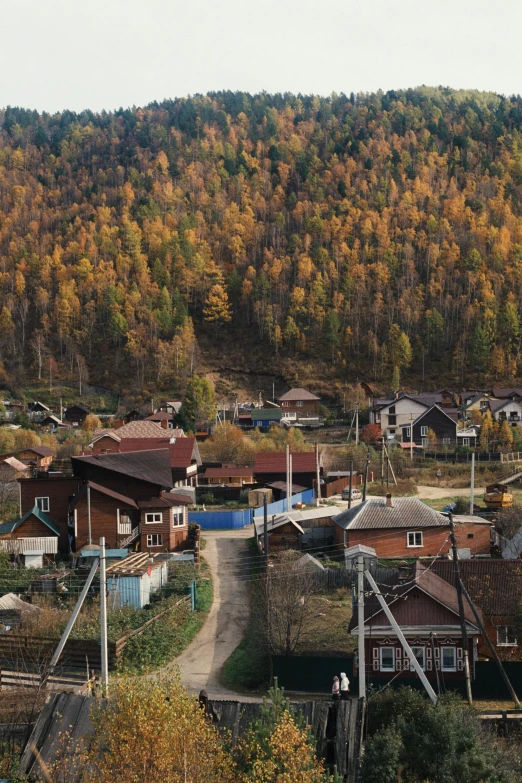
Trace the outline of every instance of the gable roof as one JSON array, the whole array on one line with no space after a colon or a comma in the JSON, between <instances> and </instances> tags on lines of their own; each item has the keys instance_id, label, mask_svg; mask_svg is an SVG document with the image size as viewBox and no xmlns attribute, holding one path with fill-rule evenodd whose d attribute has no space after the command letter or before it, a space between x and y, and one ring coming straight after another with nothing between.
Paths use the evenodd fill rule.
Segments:
<instances>
[{"instance_id":1,"label":"gable roof","mask_svg":"<svg viewBox=\"0 0 522 783\"><path fill-rule=\"evenodd\" d=\"M162 487L171 488L173 484L168 448L124 453L116 453L77 457L71 458L74 474L89 478L89 466L93 466L154 484Z\"/></svg>"},{"instance_id":2,"label":"gable roof","mask_svg":"<svg viewBox=\"0 0 522 783\"><path fill-rule=\"evenodd\" d=\"M238 467L236 464L223 467L207 467L202 475L206 478L235 477L251 478L253 473L253 467Z\"/></svg>"},{"instance_id":3,"label":"gable roof","mask_svg":"<svg viewBox=\"0 0 522 783\"><path fill-rule=\"evenodd\" d=\"M167 412L160 410L146 417L144 421L152 421L156 422L167 421L173 421L173 415Z\"/></svg>"},{"instance_id":4,"label":"gable roof","mask_svg":"<svg viewBox=\"0 0 522 783\"><path fill-rule=\"evenodd\" d=\"M420 421L429 413L435 409L441 413L448 418L451 422L456 428L456 419L450 414L454 412L450 409L445 410L437 405L438 404L433 404L431 407L424 411L414 420L413 425L417 424ZM455 416L458 416L458 410L454 410Z\"/></svg>"},{"instance_id":5,"label":"gable roof","mask_svg":"<svg viewBox=\"0 0 522 783\"><path fill-rule=\"evenodd\" d=\"M279 401L297 401L301 400L306 401L319 401L320 397L317 396L310 392L305 389L297 387L299 388L293 388L283 395L278 398Z\"/></svg>"},{"instance_id":6,"label":"gable roof","mask_svg":"<svg viewBox=\"0 0 522 783\"><path fill-rule=\"evenodd\" d=\"M345 530L390 529L441 527L449 528L448 518L434 510L417 498L413 497L393 498L391 507L386 505L386 498L380 497L366 499L360 504L333 517L333 521Z\"/></svg>"},{"instance_id":7,"label":"gable roof","mask_svg":"<svg viewBox=\"0 0 522 783\"><path fill-rule=\"evenodd\" d=\"M393 605L399 601L408 599L408 594L415 590L419 590L449 610L457 619L457 624L459 616L458 598L456 588L429 569L418 560L409 570L405 579L398 569L396 573L386 578L386 585L382 586L382 596L393 612ZM384 617L383 609L373 592L365 603L364 611L365 625L372 619L382 613ZM474 616L470 607L465 601L464 613L468 626L478 630ZM349 631L355 631L358 626L355 612L349 625ZM425 625L429 627L431 623L427 614ZM385 618L386 626L390 622ZM452 566L451 561L446 561Z\"/></svg>"},{"instance_id":8,"label":"gable roof","mask_svg":"<svg viewBox=\"0 0 522 783\"><path fill-rule=\"evenodd\" d=\"M499 398L508 398L514 394L522 397L522 387L509 387L507 388L496 388L492 389L493 396Z\"/></svg>"},{"instance_id":9,"label":"gable roof","mask_svg":"<svg viewBox=\"0 0 522 783\"><path fill-rule=\"evenodd\" d=\"M67 407L66 411L64 412L66 413L72 410L78 410L84 413L88 414L89 410L82 405L78 403L76 403Z\"/></svg>"},{"instance_id":10,"label":"gable roof","mask_svg":"<svg viewBox=\"0 0 522 783\"><path fill-rule=\"evenodd\" d=\"M23 516L14 522L6 523L0 525L0 535L11 533L18 529L29 517L34 516L51 530L55 535L59 535L60 531L59 527L55 522L36 506L34 506L26 512Z\"/></svg>"},{"instance_id":11,"label":"gable roof","mask_svg":"<svg viewBox=\"0 0 522 783\"><path fill-rule=\"evenodd\" d=\"M198 465L201 464L201 460L196 440L194 437L183 437L181 438L176 438L174 442L169 444L170 462L171 468L189 468L194 459Z\"/></svg>"},{"instance_id":12,"label":"gable roof","mask_svg":"<svg viewBox=\"0 0 522 783\"><path fill-rule=\"evenodd\" d=\"M463 560L459 561L459 569L461 578L473 601L486 615L495 616L513 615L518 612L522 598L522 562L518 560L492 559L481 559ZM455 576L452 562L445 560L436 560L431 569L440 577L452 585L455 585Z\"/></svg>"},{"instance_id":13,"label":"gable roof","mask_svg":"<svg viewBox=\"0 0 522 783\"><path fill-rule=\"evenodd\" d=\"M257 452L254 467L254 473L263 474L286 473L286 452ZM308 452L291 452L292 458L292 468L293 474L305 472L315 472L316 468L315 457L315 451Z\"/></svg>"},{"instance_id":14,"label":"gable roof","mask_svg":"<svg viewBox=\"0 0 522 783\"><path fill-rule=\"evenodd\" d=\"M120 453L124 453L131 452L148 450L165 449L169 447L170 442L170 438L160 437L158 438L147 437L141 438L140 437L134 438L127 437L122 439L121 440L118 448ZM163 432L167 432L165 429Z\"/></svg>"},{"instance_id":15,"label":"gable roof","mask_svg":"<svg viewBox=\"0 0 522 783\"><path fill-rule=\"evenodd\" d=\"M493 413L495 413L509 405L514 403L518 405L522 405L522 402L518 400L513 400L510 398L507 399L493 400L490 401L490 408Z\"/></svg>"},{"instance_id":16,"label":"gable roof","mask_svg":"<svg viewBox=\"0 0 522 783\"><path fill-rule=\"evenodd\" d=\"M93 490L112 498L122 502L135 508L139 507L133 499L129 497L107 488L95 482L88 480L88 486Z\"/></svg>"},{"instance_id":17,"label":"gable roof","mask_svg":"<svg viewBox=\"0 0 522 783\"><path fill-rule=\"evenodd\" d=\"M2 462L0 466L5 465L10 466L13 470L18 471L27 471L29 468L29 466L19 460L15 456L9 457Z\"/></svg>"},{"instance_id":18,"label":"gable roof","mask_svg":"<svg viewBox=\"0 0 522 783\"><path fill-rule=\"evenodd\" d=\"M44 404L39 401L34 401L29 407L29 411L33 412L44 411L50 411L50 408Z\"/></svg>"},{"instance_id":19,"label":"gable roof","mask_svg":"<svg viewBox=\"0 0 522 783\"><path fill-rule=\"evenodd\" d=\"M38 446L32 446L20 449L14 454L18 454L22 452L29 451L33 452L41 457L52 456L56 453L54 450L44 445Z\"/></svg>"},{"instance_id":20,"label":"gable roof","mask_svg":"<svg viewBox=\"0 0 522 783\"><path fill-rule=\"evenodd\" d=\"M105 429L101 430L96 430L95 435L93 439L93 444L104 438L108 437L119 443L121 439L115 430L109 429Z\"/></svg>"},{"instance_id":21,"label":"gable roof","mask_svg":"<svg viewBox=\"0 0 522 783\"><path fill-rule=\"evenodd\" d=\"M139 508L154 508L171 507L181 505L192 505L192 500L186 495L171 492L161 492L159 497L155 497L143 498L137 501Z\"/></svg>"},{"instance_id":22,"label":"gable roof","mask_svg":"<svg viewBox=\"0 0 522 783\"><path fill-rule=\"evenodd\" d=\"M164 429L156 422L148 420L138 420L129 422L116 430L117 434L120 439L129 438L159 438L170 439L171 435L168 430Z\"/></svg>"}]
</instances>

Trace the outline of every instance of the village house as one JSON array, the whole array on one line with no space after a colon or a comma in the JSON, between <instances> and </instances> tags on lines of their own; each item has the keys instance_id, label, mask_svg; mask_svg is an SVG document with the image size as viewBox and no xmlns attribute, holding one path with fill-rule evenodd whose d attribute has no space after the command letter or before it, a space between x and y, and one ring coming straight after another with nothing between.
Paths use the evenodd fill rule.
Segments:
<instances>
[{"instance_id":1,"label":"village house","mask_svg":"<svg viewBox=\"0 0 522 783\"><path fill-rule=\"evenodd\" d=\"M431 445L438 446L456 447L458 411L455 409L448 409L444 410L437 405L434 405L421 413L413 423L413 441L415 445L428 449ZM402 427L402 442L410 442L411 427ZM430 434L434 434L436 441L434 444L430 444L429 439Z\"/></svg>"},{"instance_id":2,"label":"village house","mask_svg":"<svg viewBox=\"0 0 522 783\"><path fill-rule=\"evenodd\" d=\"M462 428L457 430L457 447L466 447L475 448L479 445L480 431L480 426L476 425Z\"/></svg>"},{"instance_id":3,"label":"village house","mask_svg":"<svg viewBox=\"0 0 522 783\"><path fill-rule=\"evenodd\" d=\"M282 514L267 519L268 548L270 553L288 549L300 550L300 538L305 532L297 520L293 518L292 514ZM258 518L255 522L255 527L258 549L263 552L264 544L264 522Z\"/></svg>"},{"instance_id":4,"label":"village house","mask_svg":"<svg viewBox=\"0 0 522 783\"><path fill-rule=\"evenodd\" d=\"M60 428L65 428L71 425L64 424L56 415L50 414L46 416L39 422L42 429L47 429L53 432Z\"/></svg>"},{"instance_id":5,"label":"village house","mask_svg":"<svg viewBox=\"0 0 522 783\"><path fill-rule=\"evenodd\" d=\"M490 390L490 396L495 399L522 399L522 387L508 387L506 388L494 388Z\"/></svg>"},{"instance_id":6,"label":"village house","mask_svg":"<svg viewBox=\"0 0 522 783\"><path fill-rule=\"evenodd\" d=\"M82 426L86 418L89 414L89 412L85 407L80 404L73 404L66 409L64 413L63 420L68 423L75 427Z\"/></svg>"},{"instance_id":7,"label":"village house","mask_svg":"<svg viewBox=\"0 0 522 783\"><path fill-rule=\"evenodd\" d=\"M92 454L96 454L157 448L166 448L174 434L167 431L156 422L136 420L113 429L103 428L95 431L91 445Z\"/></svg>"},{"instance_id":8,"label":"village house","mask_svg":"<svg viewBox=\"0 0 522 783\"><path fill-rule=\"evenodd\" d=\"M282 410L282 419L291 418L289 419L316 417L319 415L319 410L320 398L307 390L300 388L293 388L281 396L277 400Z\"/></svg>"},{"instance_id":9,"label":"village house","mask_svg":"<svg viewBox=\"0 0 522 783\"><path fill-rule=\"evenodd\" d=\"M490 410L493 418L499 422L507 421L512 426L519 426L522 421L522 399L518 394L514 394L507 399L495 400L490 400Z\"/></svg>"},{"instance_id":10,"label":"village house","mask_svg":"<svg viewBox=\"0 0 522 783\"><path fill-rule=\"evenodd\" d=\"M499 657L504 661L522 660L522 640L520 636L520 613L522 602L522 562L518 560L486 559L460 560L459 567L461 579L475 605L481 610L487 635L496 648ZM453 563L447 560L437 560L432 567L433 572L452 585L455 586L455 575ZM480 659L487 660L491 659L491 653L482 636L478 639L478 655Z\"/></svg>"},{"instance_id":11,"label":"village house","mask_svg":"<svg viewBox=\"0 0 522 783\"><path fill-rule=\"evenodd\" d=\"M334 517L336 528L336 544L342 549L359 544L374 548L379 558L415 558L441 556L448 553L451 547L449 536L449 522L447 517L431 508L416 497L393 498L389 495L385 498L370 498ZM480 517L472 516L454 517L456 532L457 547L465 552L466 556L490 554L490 534L491 524Z\"/></svg>"},{"instance_id":12,"label":"village house","mask_svg":"<svg viewBox=\"0 0 522 783\"><path fill-rule=\"evenodd\" d=\"M434 685L441 674L448 686L453 682L465 680L462 631L459 611L457 591L453 586L418 561L411 568L402 570L388 577L381 593L395 620L399 624L407 642L429 681ZM370 592L365 599L364 616L365 656L370 678L382 684L396 678L407 685L418 677L389 620L374 594ZM480 632L469 606L465 605L464 612L469 647L468 652L472 677L474 676L474 663L477 659L477 642ZM355 608L348 629L354 635L359 635L358 614Z\"/></svg>"},{"instance_id":13,"label":"village house","mask_svg":"<svg viewBox=\"0 0 522 783\"><path fill-rule=\"evenodd\" d=\"M0 463L14 456L20 462L24 463L27 467L35 469L39 472L44 472L48 471L52 463L55 453L52 448L43 445L39 446L34 446L23 448L18 451L0 455Z\"/></svg>"},{"instance_id":14,"label":"village house","mask_svg":"<svg viewBox=\"0 0 522 783\"><path fill-rule=\"evenodd\" d=\"M280 408L273 406L275 407L263 408L253 408L250 412L250 423L252 427L267 428L272 424L280 424L282 419L283 414Z\"/></svg>"},{"instance_id":15,"label":"village house","mask_svg":"<svg viewBox=\"0 0 522 783\"><path fill-rule=\"evenodd\" d=\"M490 405L492 398L487 393L481 392L469 392L471 393L462 392L462 405L464 418L468 415L470 411L474 410L479 412L483 415L486 411L490 410Z\"/></svg>"},{"instance_id":16,"label":"village house","mask_svg":"<svg viewBox=\"0 0 522 783\"><path fill-rule=\"evenodd\" d=\"M173 429L175 426L174 420L175 418L173 414L163 411L158 411L150 415L145 418L145 421L150 421L154 422L158 424L164 429Z\"/></svg>"},{"instance_id":17,"label":"village house","mask_svg":"<svg viewBox=\"0 0 522 783\"><path fill-rule=\"evenodd\" d=\"M202 466L202 471L198 476L198 481L199 485L225 485L229 487L240 487L254 483L253 471L253 467L245 467L224 463L223 464L215 465Z\"/></svg>"},{"instance_id":18,"label":"village house","mask_svg":"<svg viewBox=\"0 0 522 783\"><path fill-rule=\"evenodd\" d=\"M256 482L268 486L276 482L286 482L286 452L258 452L255 459L254 476ZM292 474L291 481L303 488L311 488L316 478L316 460L314 451L308 452L292 452ZM320 464L320 476L323 472L322 464Z\"/></svg>"},{"instance_id":19,"label":"village house","mask_svg":"<svg viewBox=\"0 0 522 783\"><path fill-rule=\"evenodd\" d=\"M12 555L20 556L23 560L26 567L33 567L42 568L44 556L54 557L58 550L59 528L51 518L35 505L16 521L0 524L0 549Z\"/></svg>"},{"instance_id":20,"label":"village house","mask_svg":"<svg viewBox=\"0 0 522 783\"><path fill-rule=\"evenodd\" d=\"M40 422L45 416L50 414L50 408L37 400L28 406L28 415L30 420L34 422Z\"/></svg>"},{"instance_id":21,"label":"village house","mask_svg":"<svg viewBox=\"0 0 522 783\"><path fill-rule=\"evenodd\" d=\"M68 521L69 504L81 486L82 482L77 476L55 475L51 473L43 473L34 478L19 478L20 516L23 516L35 506L49 517L57 527L59 531L58 547L60 551L66 553L70 551L70 543Z\"/></svg>"},{"instance_id":22,"label":"village house","mask_svg":"<svg viewBox=\"0 0 522 783\"><path fill-rule=\"evenodd\" d=\"M390 399L379 399L369 413L370 423L376 423L381 429L385 440L396 440L400 443L404 438L404 434L416 419L432 405L410 395L403 395ZM409 443L409 435L406 434L406 439Z\"/></svg>"},{"instance_id":23,"label":"village house","mask_svg":"<svg viewBox=\"0 0 522 783\"><path fill-rule=\"evenodd\" d=\"M161 403L158 410L163 411L170 414L174 417L179 415L182 405L182 401L166 401Z\"/></svg>"}]
</instances>

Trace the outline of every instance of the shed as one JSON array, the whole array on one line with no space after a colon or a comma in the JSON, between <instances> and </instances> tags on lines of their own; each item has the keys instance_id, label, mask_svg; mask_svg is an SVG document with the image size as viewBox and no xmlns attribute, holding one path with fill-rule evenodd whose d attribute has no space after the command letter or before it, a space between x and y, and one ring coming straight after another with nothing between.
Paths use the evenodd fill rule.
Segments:
<instances>
[{"instance_id":1,"label":"shed","mask_svg":"<svg viewBox=\"0 0 522 783\"><path fill-rule=\"evenodd\" d=\"M109 608L116 608L122 606L134 606L140 610L150 603L150 598L153 593L158 592L168 579L168 564L166 560L153 559L146 553L138 553L113 563L107 567L107 587L109 595Z\"/></svg>"}]
</instances>

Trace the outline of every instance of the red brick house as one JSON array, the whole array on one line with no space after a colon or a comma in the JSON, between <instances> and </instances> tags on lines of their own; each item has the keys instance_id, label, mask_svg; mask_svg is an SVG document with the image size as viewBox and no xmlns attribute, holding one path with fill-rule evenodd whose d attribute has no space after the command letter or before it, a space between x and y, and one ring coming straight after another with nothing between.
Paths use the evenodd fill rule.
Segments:
<instances>
[{"instance_id":1,"label":"red brick house","mask_svg":"<svg viewBox=\"0 0 522 783\"><path fill-rule=\"evenodd\" d=\"M319 410L320 398L305 389L299 388L293 388L277 399L282 410L283 418L289 418L288 414L291 414L293 418L315 417L319 415Z\"/></svg>"},{"instance_id":2,"label":"red brick house","mask_svg":"<svg viewBox=\"0 0 522 783\"><path fill-rule=\"evenodd\" d=\"M407 574L397 572L396 576L388 577L381 589L384 598L419 663L436 690L437 675L446 683L465 680L462 634L456 589L417 561ZM398 678L405 684L418 677L375 595L366 595L364 616L365 654L368 674L371 678L382 681ZM477 659L477 641L480 631L468 606L464 610L469 645L468 652L472 676L474 676L474 663ZM357 611L354 612L348 631L355 635L359 633Z\"/></svg>"},{"instance_id":3,"label":"red brick house","mask_svg":"<svg viewBox=\"0 0 522 783\"><path fill-rule=\"evenodd\" d=\"M502 660L513 661L522 659L521 617L522 603L522 561L518 560L488 559L460 560L459 568L462 581L475 605L481 609L486 632L496 648L498 655ZM432 568L433 572L451 584L455 586L455 576L452 562L445 560L435 561ZM479 638L478 653L480 659L491 659L491 653L482 636Z\"/></svg>"},{"instance_id":4,"label":"red brick house","mask_svg":"<svg viewBox=\"0 0 522 783\"><path fill-rule=\"evenodd\" d=\"M333 518L335 524L336 542L340 548L348 548L358 544L375 548L378 558L409 558L430 557L447 554L451 547L449 536L449 522L447 517L431 508L416 497L393 498L389 496L385 498L371 498L345 511ZM457 547L469 551L469 555L490 554L490 534L491 524L478 516L454 516L456 533Z\"/></svg>"}]
</instances>

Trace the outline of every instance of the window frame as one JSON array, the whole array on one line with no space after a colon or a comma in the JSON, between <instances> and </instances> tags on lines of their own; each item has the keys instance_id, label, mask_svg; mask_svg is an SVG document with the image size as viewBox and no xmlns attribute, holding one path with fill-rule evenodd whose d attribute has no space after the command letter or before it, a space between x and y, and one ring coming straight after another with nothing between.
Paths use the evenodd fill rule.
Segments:
<instances>
[{"instance_id":1,"label":"window frame","mask_svg":"<svg viewBox=\"0 0 522 783\"><path fill-rule=\"evenodd\" d=\"M415 656L422 670L425 671L426 669L426 647L419 645L412 645L411 649ZM415 652L416 650L422 652L422 661L418 658ZM410 663L411 666L411 660Z\"/></svg>"},{"instance_id":2,"label":"window frame","mask_svg":"<svg viewBox=\"0 0 522 783\"><path fill-rule=\"evenodd\" d=\"M451 445L451 438L447 438L447 437L442 439L442 444L445 445Z\"/></svg>"},{"instance_id":3,"label":"window frame","mask_svg":"<svg viewBox=\"0 0 522 783\"><path fill-rule=\"evenodd\" d=\"M514 641L509 641L510 626L503 624L505 625L498 626L496 630L497 632L497 647L518 647L518 642L517 637L513 635ZM501 629L505 629L505 635L506 641L499 641L500 636L499 633ZM511 627L511 633L514 634L515 629Z\"/></svg>"},{"instance_id":4,"label":"window frame","mask_svg":"<svg viewBox=\"0 0 522 783\"><path fill-rule=\"evenodd\" d=\"M423 543L423 535L422 531L407 531L407 548L423 548L424 544ZM416 543L417 539L417 536L420 536L420 543ZM415 543L410 543L410 536L413 536L413 542Z\"/></svg>"},{"instance_id":5,"label":"window frame","mask_svg":"<svg viewBox=\"0 0 522 783\"><path fill-rule=\"evenodd\" d=\"M50 511L50 500L49 496L38 496L40 497L35 497L35 505L38 509L44 513L49 513ZM41 507L38 501L46 501L46 506L45 508Z\"/></svg>"},{"instance_id":6,"label":"window frame","mask_svg":"<svg viewBox=\"0 0 522 783\"><path fill-rule=\"evenodd\" d=\"M301 400L297 400L296 403L296 407L303 407L303 401Z\"/></svg>"},{"instance_id":7,"label":"window frame","mask_svg":"<svg viewBox=\"0 0 522 783\"><path fill-rule=\"evenodd\" d=\"M457 654L456 647L451 645L445 645L440 647L440 663L441 671L452 672L457 672ZM452 650L453 656L454 666L449 667L444 665L444 650Z\"/></svg>"},{"instance_id":8,"label":"window frame","mask_svg":"<svg viewBox=\"0 0 522 783\"><path fill-rule=\"evenodd\" d=\"M178 506L176 507L172 507L171 512L171 525L173 529L181 528L186 526L185 515L183 506ZM177 512L177 515L181 514L181 523L175 523L174 516L175 512Z\"/></svg>"},{"instance_id":9,"label":"window frame","mask_svg":"<svg viewBox=\"0 0 522 783\"><path fill-rule=\"evenodd\" d=\"M153 548L163 546L163 533L148 533L147 536L147 548ZM157 538L157 543L155 544L151 542L153 538Z\"/></svg>"},{"instance_id":10,"label":"window frame","mask_svg":"<svg viewBox=\"0 0 522 783\"><path fill-rule=\"evenodd\" d=\"M379 670L382 672L390 672L395 671L395 666L396 662L395 655L395 648L391 647L381 646L379 649ZM392 662L392 666L383 666L383 652L391 652Z\"/></svg>"},{"instance_id":11,"label":"window frame","mask_svg":"<svg viewBox=\"0 0 522 783\"><path fill-rule=\"evenodd\" d=\"M161 524L163 521L163 517L162 512L146 512L145 515L145 524ZM149 517L158 517L159 515L159 519L154 519L150 520Z\"/></svg>"},{"instance_id":12,"label":"window frame","mask_svg":"<svg viewBox=\"0 0 522 783\"><path fill-rule=\"evenodd\" d=\"M470 446L470 438L468 437L463 437L462 440L462 445L465 446Z\"/></svg>"},{"instance_id":13,"label":"window frame","mask_svg":"<svg viewBox=\"0 0 522 783\"><path fill-rule=\"evenodd\" d=\"M407 427L405 427L405 437L406 437L411 440L411 427L409 426Z\"/></svg>"},{"instance_id":14,"label":"window frame","mask_svg":"<svg viewBox=\"0 0 522 783\"><path fill-rule=\"evenodd\" d=\"M427 437L428 435L428 426L422 425L421 426L421 437Z\"/></svg>"}]
</instances>

